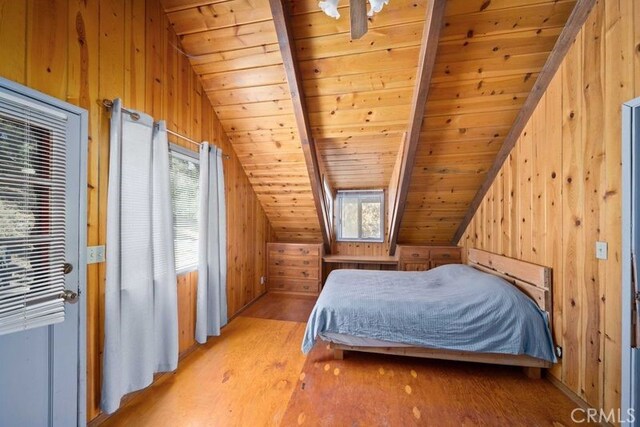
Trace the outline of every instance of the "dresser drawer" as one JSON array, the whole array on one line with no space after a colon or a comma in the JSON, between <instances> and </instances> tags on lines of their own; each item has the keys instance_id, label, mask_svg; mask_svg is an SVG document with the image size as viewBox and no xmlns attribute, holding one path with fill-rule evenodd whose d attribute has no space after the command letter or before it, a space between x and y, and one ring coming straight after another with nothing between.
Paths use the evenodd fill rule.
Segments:
<instances>
[{"instance_id":1,"label":"dresser drawer","mask_svg":"<svg viewBox=\"0 0 640 427\"><path fill-rule=\"evenodd\" d=\"M398 246L399 262L399 270L410 271L425 271L441 265L459 263L461 262L461 248L456 247L438 246Z\"/></svg>"},{"instance_id":2,"label":"dresser drawer","mask_svg":"<svg viewBox=\"0 0 640 427\"><path fill-rule=\"evenodd\" d=\"M297 279L313 279L317 280L320 278L320 274L319 269L317 261L314 266L308 267L295 267L285 266L269 265L269 278L278 278L283 277Z\"/></svg>"},{"instance_id":3,"label":"dresser drawer","mask_svg":"<svg viewBox=\"0 0 640 427\"><path fill-rule=\"evenodd\" d=\"M312 294L317 295L320 290L320 284L322 271L321 262L323 249L321 244L268 243L268 268L267 272L268 290L272 292L286 292Z\"/></svg>"},{"instance_id":4,"label":"dresser drawer","mask_svg":"<svg viewBox=\"0 0 640 427\"><path fill-rule=\"evenodd\" d=\"M320 259L319 257L309 256L304 257L295 255L272 254L269 258L269 266L290 267L312 267L319 268Z\"/></svg>"},{"instance_id":5,"label":"dresser drawer","mask_svg":"<svg viewBox=\"0 0 640 427\"><path fill-rule=\"evenodd\" d=\"M288 255L310 257L321 257L321 249L320 245L307 245L285 244L269 244L268 247L270 257L281 255Z\"/></svg>"},{"instance_id":6,"label":"dresser drawer","mask_svg":"<svg viewBox=\"0 0 640 427\"><path fill-rule=\"evenodd\" d=\"M320 290L320 285L318 280L302 280L286 278L270 277L268 286L270 291L279 292L294 292L314 294L318 294Z\"/></svg>"},{"instance_id":7,"label":"dresser drawer","mask_svg":"<svg viewBox=\"0 0 640 427\"><path fill-rule=\"evenodd\" d=\"M431 248L425 247L419 247L403 246L400 248L399 259L408 261L412 260L426 260L430 259Z\"/></svg>"},{"instance_id":8,"label":"dresser drawer","mask_svg":"<svg viewBox=\"0 0 640 427\"><path fill-rule=\"evenodd\" d=\"M433 260L461 260L461 250L457 248L438 248L436 249L431 249L431 254L430 258Z\"/></svg>"},{"instance_id":9,"label":"dresser drawer","mask_svg":"<svg viewBox=\"0 0 640 427\"><path fill-rule=\"evenodd\" d=\"M457 264L461 263L459 259L452 259L448 260L435 260L430 262L430 268L434 268L445 265L452 264Z\"/></svg>"},{"instance_id":10,"label":"dresser drawer","mask_svg":"<svg viewBox=\"0 0 640 427\"><path fill-rule=\"evenodd\" d=\"M401 262L399 269L401 271L426 271L430 269L430 264L428 261L424 262L412 262L409 261L405 262Z\"/></svg>"}]
</instances>

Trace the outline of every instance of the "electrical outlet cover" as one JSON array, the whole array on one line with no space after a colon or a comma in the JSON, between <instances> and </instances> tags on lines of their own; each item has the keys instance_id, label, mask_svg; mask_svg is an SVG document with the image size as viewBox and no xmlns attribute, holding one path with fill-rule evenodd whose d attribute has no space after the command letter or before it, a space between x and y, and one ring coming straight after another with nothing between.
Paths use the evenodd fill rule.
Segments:
<instances>
[{"instance_id":1,"label":"electrical outlet cover","mask_svg":"<svg viewBox=\"0 0 640 427\"><path fill-rule=\"evenodd\" d=\"M607 242L597 241L596 244L596 257L597 259L606 260L608 257L608 246Z\"/></svg>"},{"instance_id":2,"label":"electrical outlet cover","mask_svg":"<svg viewBox=\"0 0 640 427\"><path fill-rule=\"evenodd\" d=\"M100 246L91 246L87 247L87 264L93 264L98 263L105 262L105 254L106 250L104 245Z\"/></svg>"},{"instance_id":3,"label":"electrical outlet cover","mask_svg":"<svg viewBox=\"0 0 640 427\"><path fill-rule=\"evenodd\" d=\"M101 262L105 262L106 254L106 250L104 245L95 247L96 249L96 261L100 263Z\"/></svg>"}]
</instances>

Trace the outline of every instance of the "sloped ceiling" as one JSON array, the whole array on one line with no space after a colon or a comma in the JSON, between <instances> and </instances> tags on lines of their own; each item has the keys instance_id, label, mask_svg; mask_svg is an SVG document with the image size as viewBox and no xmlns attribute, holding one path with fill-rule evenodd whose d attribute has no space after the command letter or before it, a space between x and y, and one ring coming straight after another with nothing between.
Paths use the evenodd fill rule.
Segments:
<instances>
[{"instance_id":1,"label":"sloped ceiling","mask_svg":"<svg viewBox=\"0 0 640 427\"><path fill-rule=\"evenodd\" d=\"M451 0L447 4L437 55L406 206L398 239L400 243L449 243L482 183L519 111L532 88L576 2L572 1L511 0L473 1Z\"/></svg>"},{"instance_id":2,"label":"sloped ceiling","mask_svg":"<svg viewBox=\"0 0 640 427\"><path fill-rule=\"evenodd\" d=\"M182 48L189 56L195 71L200 75L203 85L259 199L278 239L285 241L322 241L321 234L308 174L292 110L291 100L268 0L195 1L189 0L169 0L164 2L165 10L181 41ZM316 2L306 2L310 8L316 9Z\"/></svg>"},{"instance_id":3,"label":"sloped ceiling","mask_svg":"<svg viewBox=\"0 0 640 427\"><path fill-rule=\"evenodd\" d=\"M398 242L448 244L484 178L575 4L575 0L448 0L409 193ZM350 41L348 0L340 0L341 20L331 19L318 10L316 0L291 0L291 22L309 117L322 168L334 189L387 188L401 142L408 125L427 0L391 0L381 13L370 19L368 33L359 40ZM164 0L165 10L208 94L278 237L282 241L322 241L319 226L268 0Z\"/></svg>"},{"instance_id":4,"label":"sloped ceiling","mask_svg":"<svg viewBox=\"0 0 640 427\"><path fill-rule=\"evenodd\" d=\"M381 13L370 19L368 33L359 40L351 40L348 1L339 2L341 19L330 19L321 12L296 15L292 19L297 58L301 69L310 121L318 152L330 182L335 189L387 188L396 159L399 146L407 126L425 17L426 0L410 1L401 0L391 1ZM295 1L293 11L300 2Z\"/></svg>"}]
</instances>

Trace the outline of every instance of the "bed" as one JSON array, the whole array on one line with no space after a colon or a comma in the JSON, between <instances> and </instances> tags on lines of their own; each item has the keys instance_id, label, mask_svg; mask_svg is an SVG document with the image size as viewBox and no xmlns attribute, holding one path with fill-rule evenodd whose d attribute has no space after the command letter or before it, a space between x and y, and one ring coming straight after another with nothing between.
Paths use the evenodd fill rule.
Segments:
<instances>
[{"instance_id":1,"label":"bed","mask_svg":"<svg viewBox=\"0 0 640 427\"><path fill-rule=\"evenodd\" d=\"M467 265L457 264L446 265L424 272L372 271L364 270L336 270L331 273L309 318L302 347L303 352L308 353L318 337L330 343L335 358L342 359L345 350L508 365L522 366L529 377L540 377L541 369L550 367L556 360L548 313L551 306L551 270L545 267L475 249L468 249Z\"/></svg>"}]
</instances>

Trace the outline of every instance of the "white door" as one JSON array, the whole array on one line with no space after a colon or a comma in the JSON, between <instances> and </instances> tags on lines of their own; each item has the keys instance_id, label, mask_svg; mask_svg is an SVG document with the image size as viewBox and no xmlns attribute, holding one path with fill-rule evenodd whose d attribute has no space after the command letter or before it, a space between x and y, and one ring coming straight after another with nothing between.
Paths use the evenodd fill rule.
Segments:
<instances>
[{"instance_id":1,"label":"white door","mask_svg":"<svg viewBox=\"0 0 640 427\"><path fill-rule=\"evenodd\" d=\"M640 363L638 326L633 327L638 321L638 296L639 285L638 281L640 249L640 97L623 105L622 154L622 187L623 191L622 222L622 266L623 270L622 279L622 377L621 410L620 421L626 425L640 426Z\"/></svg>"},{"instance_id":2,"label":"white door","mask_svg":"<svg viewBox=\"0 0 640 427\"><path fill-rule=\"evenodd\" d=\"M0 78L0 426L76 426L85 424L84 376L85 364L85 314L84 297L86 238L86 175L85 164L87 117L85 111Z\"/></svg>"}]
</instances>

